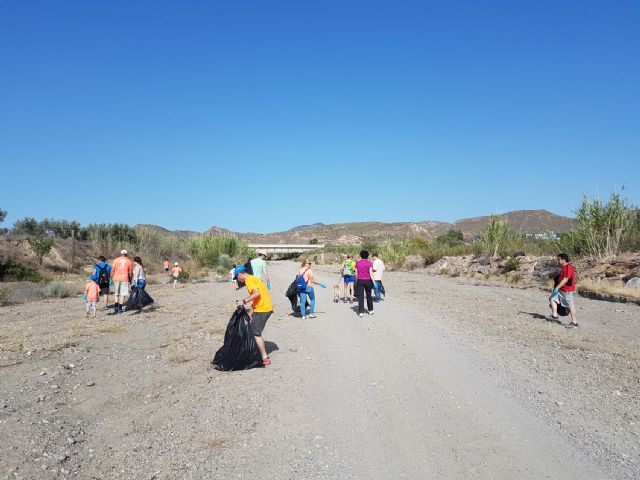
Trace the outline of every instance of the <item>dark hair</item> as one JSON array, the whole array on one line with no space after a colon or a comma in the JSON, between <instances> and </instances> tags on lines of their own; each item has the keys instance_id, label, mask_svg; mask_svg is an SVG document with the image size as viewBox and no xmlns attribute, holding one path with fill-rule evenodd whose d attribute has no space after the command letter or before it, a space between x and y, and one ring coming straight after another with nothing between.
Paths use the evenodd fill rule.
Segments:
<instances>
[{"instance_id":1,"label":"dark hair","mask_svg":"<svg viewBox=\"0 0 640 480\"><path fill-rule=\"evenodd\" d=\"M365 250L362 250L360 253L360 257L363 259L368 259L369 255L369 252Z\"/></svg>"},{"instance_id":2,"label":"dark hair","mask_svg":"<svg viewBox=\"0 0 640 480\"><path fill-rule=\"evenodd\" d=\"M143 266L143 264L141 258L139 256L135 256L134 258L134 262L138 263L139 265Z\"/></svg>"},{"instance_id":3,"label":"dark hair","mask_svg":"<svg viewBox=\"0 0 640 480\"><path fill-rule=\"evenodd\" d=\"M379 257L378 253L372 253L372 257L377 257L375 258Z\"/></svg>"},{"instance_id":4,"label":"dark hair","mask_svg":"<svg viewBox=\"0 0 640 480\"><path fill-rule=\"evenodd\" d=\"M106 257L102 255L98 257L98 260L104 262L106 261Z\"/></svg>"},{"instance_id":5,"label":"dark hair","mask_svg":"<svg viewBox=\"0 0 640 480\"><path fill-rule=\"evenodd\" d=\"M561 253L557 255L557 257L562 259L569 263L570 260L569 255L565 253Z\"/></svg>"}]
</instances>

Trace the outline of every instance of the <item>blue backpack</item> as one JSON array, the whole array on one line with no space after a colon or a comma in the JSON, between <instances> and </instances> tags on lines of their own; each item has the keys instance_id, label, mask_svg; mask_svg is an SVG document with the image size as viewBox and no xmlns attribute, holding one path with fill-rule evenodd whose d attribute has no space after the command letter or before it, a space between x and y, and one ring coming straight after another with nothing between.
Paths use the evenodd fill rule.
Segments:
<instances>
[{"instance_id":1,"label":"blue backpack","mask_svg":"<svg viewBox=\"0 0 640 480\"><path fill-rule=\"evenodd\" d=\"M296 278L296 283L298 292L304 292L307 288L307 282L306 282L304 277L304 273L306 273L306 269L303 274L299 274Z\"/></svg>"}]
</instances>

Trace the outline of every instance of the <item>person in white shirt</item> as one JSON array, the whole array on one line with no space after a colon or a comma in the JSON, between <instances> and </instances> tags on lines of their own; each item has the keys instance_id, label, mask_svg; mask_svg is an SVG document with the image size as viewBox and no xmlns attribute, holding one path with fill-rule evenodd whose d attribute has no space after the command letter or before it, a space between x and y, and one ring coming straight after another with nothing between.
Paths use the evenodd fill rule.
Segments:
<instances>
[{"instance_id":1,"label":"person in white shirt","mask_svg":"<svg viewBox=\"0 0 640 480\"><path fill-rule=\"evenodd\" d=\"M372 253L373 266L373 270L374 290L375 296L374 301L378 302L382 299L381 294L385 294L386 296L383 284L382 283L383 272L385 271L385 266L383 261L379 257L378 253Z\"/></svg>"},{"instance_id":2,"label":"person in white shirt","mask_svg":"<svg viewBox=\"0 0 640 480\"><path fill-rule=\"evenodd\" d=\"M251 260L251 266L253 273L253 275L260 279L264 283L266 284L268 289L270 289L270 279L269 274L267 269L266 258L267 257L266 253L261 251L262 252L258 252L258 257Z\"/></svg>"}]
</instances>

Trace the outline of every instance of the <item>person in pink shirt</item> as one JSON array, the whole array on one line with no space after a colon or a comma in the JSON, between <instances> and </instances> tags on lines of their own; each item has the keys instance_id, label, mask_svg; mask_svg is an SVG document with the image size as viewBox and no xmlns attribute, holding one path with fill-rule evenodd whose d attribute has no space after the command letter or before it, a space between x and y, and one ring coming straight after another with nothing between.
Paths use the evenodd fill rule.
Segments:
<instances>
[{"instance_id":1,"label":"person in pink shirt","mask_svg":"<svg viewBox=\"0 0 640 480\"><path fill-rule=\"evenodd\" d=\"M360 252L360 259L356 264L356 294L358 301L358 310L360 318L364 316L364 299L365 293L367 300L367 307L369 315L374 315L372 294L373 284L373 264L368 260L369 252L365 250Z\"/></svg>"}]
</instances>

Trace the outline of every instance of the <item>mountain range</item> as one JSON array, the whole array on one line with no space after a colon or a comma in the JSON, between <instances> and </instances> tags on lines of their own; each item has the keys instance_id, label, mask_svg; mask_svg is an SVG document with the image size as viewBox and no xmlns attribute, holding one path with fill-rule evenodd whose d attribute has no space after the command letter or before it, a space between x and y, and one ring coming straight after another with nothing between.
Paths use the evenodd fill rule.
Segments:
<instances>
[{"instance_id":1,"label":"mountain range","mask_svg":"<svg viewBox=\"0 0 640 480\"><path fill-rule=\"evenodd\" d=\"M241 233L215 226L202 233L206 235L217 236L233 235L251 243L264 244L296 244L313 242L338 245L357 244L367 242L380 243L391 240L404 240L416 237L432 239L450 230L460 230L466 238L471 238L483 231L491 216L482 216L457 220L452 223L436 221L402 222L387 223L377 222L359 222L335 224L316 223L312 225L301 225L282 232L266 233ZM508 221L512 228L523 233L532 234L551 231L559 233L565 232L573 228L575 222L570 218L554 214L545 210L518 210L498 215ZM195 234L195 232L181 232L181 237L188 233Z\"/></svg>"}]
</instances>

